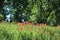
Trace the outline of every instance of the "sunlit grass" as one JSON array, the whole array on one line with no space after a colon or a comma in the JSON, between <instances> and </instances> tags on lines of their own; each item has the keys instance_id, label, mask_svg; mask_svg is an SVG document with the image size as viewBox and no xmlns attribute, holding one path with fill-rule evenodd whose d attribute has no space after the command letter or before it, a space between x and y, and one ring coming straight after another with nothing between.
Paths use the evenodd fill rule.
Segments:
<instances>
[{"instance_id":1,"label":"sunlit grass","mask_svg":"<svg viewBox=\"0 0 60 40\"><path fill-rule=\"evenodd\" d=\"M44 39L45 40L56 40L54 39L58 40L56 39L60 40L60 29L55 27L47 26L41 26L31 25L33 24L30 25L26 24L23 26L22 26L19 24L12 22L13 23L2 22L4 23L0 23L0 32L1 38L0 39L3 40L40 40ZM2 36L3 35L5 36Z\"/></svg>"}]
</instances>

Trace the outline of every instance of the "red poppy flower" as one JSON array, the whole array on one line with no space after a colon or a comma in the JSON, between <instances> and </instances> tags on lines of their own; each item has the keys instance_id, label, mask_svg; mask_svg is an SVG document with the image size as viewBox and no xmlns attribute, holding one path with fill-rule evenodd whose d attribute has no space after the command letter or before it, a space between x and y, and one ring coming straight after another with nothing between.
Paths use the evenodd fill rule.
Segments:
<instances>
[{"instance_id":1,"label":"red poppy flower","mask_svg":"<svg viewBox=\"0 0 60 40\"><path fill-rule=\"evenodd\" d=\"M40 23L40 27L41 26L45 27L46 25L47 24Z\"/></svg>"},{"instance_id":2,"label":"red poppy flower","mask_svg":"<svg viewBox=\"0 0 60 40\"><path fill-rule=\"evenodd\" d=\"M40 22L40 26L43 26L42 22L41 24Z\"/></svg>"},{"instance_id":3,"label":"red poppy flower","mask_svg":"<svg viewBox=\"0 0 60 40\"><path fill-rule=\"evenodd\" d=\"M18 24L19 24L19 22L15 23Z\"/></svg>"},{"instance_id":4,"label":"red poppy flower","mask_svg":"<svg viewBox=\"0 0 60 40\"><path fill-rule=\"evenodd\" d=\"M37 26L39 26L38 22L36 25Z\"/></svg>"},{"instance_id":5,"label":"red poppy flower","mask_svg":"<svg viewBox=\"0 0 60 40\"><path fill-rule=\"evenodd\" d=\"M25 24L24 23L20 23L19 22L20 26L25 26Z\"/></svg>"},{"instance_id":6,"label":"red poppy flower","mask_svg":"<svg viewBox=\"0 0 60 40\"><path fill-rule=\"evenodd\" d=\"M29 26L31 23L32 22L28 22Z\"/></svg>"},{"instance_id":7,"label":"red poppy flower","mask_svg":"<svg viewBox=\"0 0 60 40\"><path fill-rule=\"evenodd\" d=\"M22 30L22 28L19 28L19 30Z\"/></svg>"}]
</instances>

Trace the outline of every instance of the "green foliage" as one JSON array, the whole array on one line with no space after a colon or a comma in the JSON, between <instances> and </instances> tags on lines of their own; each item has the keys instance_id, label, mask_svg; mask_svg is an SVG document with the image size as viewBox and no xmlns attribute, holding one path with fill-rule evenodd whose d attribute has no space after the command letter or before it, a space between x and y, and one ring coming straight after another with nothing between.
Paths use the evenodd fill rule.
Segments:
<instances>
[{"instance_id":1,"label":"green foliage","mask_svg":"<svg viewBox=\"0 0 60 40\"><path fill-rule=\"evenodd\" d=\"M0 12L0 20L1 22L4 18L4 17Z\"/></svg>"},{"instance_id":2,"label":"green foliage","mask_svg":"<svg viewBox=\"0 0 60 40\"><path fill-rule=\"evenodd\" d=\"M59 14L60 12L57 14L57 10L60 10L60 1L59 0L18 0L18 1L17 0L12 0L13 1L13 8L14 8L14 10L12 10L15 15L16 18L14 20L19 21L19 20L16 20L21 17L16 17L24 13L26 17L25 18L26 20L28 20L28 21L32 21L37 23L40 23L42 21L43 23L46 23L46 24L49 23L49 24L56 24L57 23L57 24L60 24L59 20L60 20L60 17L57 16L58 15L60 16L60 14ZM8 0L5 0L5 2L7 2L8 5L9 5L8 3L9 3ZM0 3L2 6L0 6L0 9L3 6L2 3ZM52 10L55 10L55 12L54 13L52 13L53 11ZM54 18L51 20L52 17ZM1 2L4 2L1 0ZM52 15L55 15L55 16L52 16ZM30 18L30 16L33 18ZM58 22L56 22L57 20ZM22 12L20 13L20 12ZM54 21L52 22L52 21ZM57 19L56 18L57 18ZM51 20L51 21L50 20Z\"/></svg>"},{"instance_id":3,"label":"green foliage","mask_svg":"<svg viewBox=\"0 0 60 40\"><path fill-rule=\"evenodd\" d=\"M50 14L48 18L47 19L47 23L51 25L52 26L56 24L56 20L55 11L54 9Z\"/></svg>"},{"instance_id":4,"label":"green foliage","mask_svg":"<svg viewBox=\"0 0 60 40\"><path fill-rule=\"evenodd\" d=\"M0 25L0 40L60 40L60 28L47 26L45 27L37 26L37 27L33 25L25 25L24 27L20 27L19 25L11 23L3 23L1 24ZM22 28L22 30L19 29ZM18 28L18 29L17 30L17 28Z\"/></svg>"}]
</instances>

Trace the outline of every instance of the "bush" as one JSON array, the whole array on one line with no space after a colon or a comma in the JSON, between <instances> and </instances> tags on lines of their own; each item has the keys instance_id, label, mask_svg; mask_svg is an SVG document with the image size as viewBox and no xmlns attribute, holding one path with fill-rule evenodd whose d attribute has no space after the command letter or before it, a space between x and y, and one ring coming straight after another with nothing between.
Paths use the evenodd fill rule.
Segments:
<instances>
[{"instance_id":1,"label":"bush","mask_svg":"<svg viewBox=\"0 0 60 40\"><path fill-rule=\"evenodd\" d=\"M4 18L4 17L0 12L0 20L1 22Z\"/></svg>"},{"instance_id":2,"label":"bush","mask_svg":"<svg viewBox=\"0 0 60 40\"><path fill-rule=\"evenodd\" d=\"M53 10L50 14L48 18L47 19L47 23L52 26L56 24L56 19L55 10Z\"/></svg>"}]
</instances>

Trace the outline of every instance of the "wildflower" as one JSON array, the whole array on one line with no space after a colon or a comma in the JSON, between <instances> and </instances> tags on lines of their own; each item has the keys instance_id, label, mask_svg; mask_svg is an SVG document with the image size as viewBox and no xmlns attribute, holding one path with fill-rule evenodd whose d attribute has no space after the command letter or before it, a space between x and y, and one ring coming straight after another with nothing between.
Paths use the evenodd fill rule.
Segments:
<instances>
[{"instance_id":1,"label":"wildflower","mask_svg":"<svg viewBox=\"0 0 60 40\"><path fill-rule=\"evenodd\" d=\"M22 28L19 28L19 30L22 30Z\"/></svg>"},{"instance_id":2,"label":"wildflower","mask_svg":"<svg viewBox=\"0 0 60 40\"><path fill-rule=\"evenodd\" d=\"M30 24L32 23L28 21L27 24L31 25Z\"/></svg>"},{"instance_id":3,"label":"wildflower","mask_svg":"<svg viewBox=\"0 0 60 40\"><path fill-rule=\"evenodd\" d=\"M43 26L42 22L41 24L40 22L40 26Z\"/></svg>"},{"instance_id":4,"label":"wildflower","mask_svg":"<svg viewBox=\"0 0 60 40\"><path fill-rule=\"evenodd\" d=\"M42 23L41 22L40 26L45 27L47 25Z\"/></svg>"},{"instance_id":5,"label":"wildflower","mask_svg":"<svg viewBox=\"0 0 60 40\"><path fill-rule=\"evenodd\" d=\"M19 24L19 22L16 23Z\"/></svg>"},{"instance_id":6,"label":"wildflower","mask_svg":"<svg viewBox=\"0 0 60 40\"><path fill-rule=\"evenodd\" d=\"M36 26L39 26L39 24L36 24Z\"/></svg>"},{"instance_id":7,"label":"wildflower","mask_svg":"<svg viewBox=\"0 0 60 40\"><path fill-rule=\"evenodd\" d=\"M25 26L25 24L24 23L20 23L19 22L20 26Z\"/></svg>"}]
</instances>

